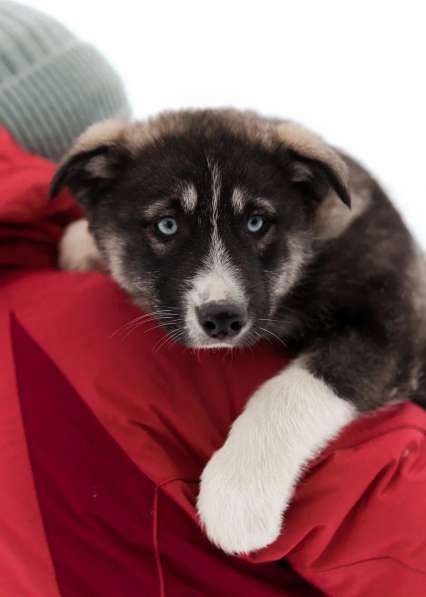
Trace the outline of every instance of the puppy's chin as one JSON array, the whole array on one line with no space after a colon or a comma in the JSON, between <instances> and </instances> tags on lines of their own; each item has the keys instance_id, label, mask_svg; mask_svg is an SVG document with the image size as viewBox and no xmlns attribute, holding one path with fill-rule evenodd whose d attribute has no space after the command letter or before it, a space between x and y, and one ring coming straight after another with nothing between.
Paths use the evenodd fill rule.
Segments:
<instances>
[{"instance_id":1,"label":"puppy's chin","mask_svg":"<svg viewBox=\"0 0 426 597\"><path fill-rule=\"evenodd\" d=\"M183 344L191 348L199 350L220 350L241 349L253 346L257 341L257 336L250 330L248 330L240 335L242 337L226 340L219 340L201 335L198 337L188 337L182 340Z\"/></svg>"},{"instance_id":2,"label":"puppy's chin","mask_svg":"<svg viewBox=\"0 0 426 597\"><path fill-rule=\"evenodd\" d=\"M228 350L236 348L241 348L241 346L237 344L228 342L213 342L211 343L191 343L186 345L190 347L199 350L222 350L226 349Z\"/></svg>"}]
</instances>

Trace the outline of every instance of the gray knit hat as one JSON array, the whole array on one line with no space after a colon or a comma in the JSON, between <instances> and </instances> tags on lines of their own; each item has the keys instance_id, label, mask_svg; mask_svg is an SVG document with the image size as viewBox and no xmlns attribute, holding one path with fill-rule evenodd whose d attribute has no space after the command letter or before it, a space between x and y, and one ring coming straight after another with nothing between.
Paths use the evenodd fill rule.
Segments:
<instances>
[{"instance_id":1,"label":"gray knit hat","mask_svg":"<svg viewBox=\"0 0 426 597\"><path fill-rule=\"evenodd\" d=\"M130 118L130 110L121 79L102 55L91 45L80 41L61 24L50 17L17 3L0 0L0 126L6 127L22 146L33 152L58 162L74 140L88 125L108 117Z\"/></svg>"}]
</instances>

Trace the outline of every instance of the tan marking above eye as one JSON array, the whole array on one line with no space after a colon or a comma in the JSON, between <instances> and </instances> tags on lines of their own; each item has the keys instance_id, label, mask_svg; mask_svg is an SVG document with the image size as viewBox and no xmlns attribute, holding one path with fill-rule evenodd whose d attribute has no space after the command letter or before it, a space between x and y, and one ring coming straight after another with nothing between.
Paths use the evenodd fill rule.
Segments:
<instances>
[{"instance_id":1,"label":"tan marking above eye","mask_svg":"<svg viewBox=\"0 0 426 597\"><path fill-rule=\"evenodd\" d=\"M186 214L194 211L198 200L198 196L195 186L191 183L182 183L171 196L156 199L149 205L142 205L141 209L143 216L149 219L154 219L157 217L165 216L170 210L174 211L180 206Z\"/></svg>"},{"instance_id":2,"label":"tan marking above eye","mask_svg":"<svg viewBox=\"0 0 426 597\"><path fill-rule=\"evenodd\" d=\"M231 197L231 202L236 214L242 214L246 208L249 208L252 213L259 209L261 213L271 216L276 216L276 211L269 199L262 197L251 197L248 192L239 187L235 187Z\"/></svg>"},{"instance_id":3,"label":"tan marking above eye","mask_svg":"<svg viewBox=\"0 0 426 597\"><path fill-rule=\"evenodd\" d=\"M244 193L240 188L236 187L233 192L231 199L232 204L235 212L238 213L242 213L247 199Z\"/></svg>"},{"instance_id":4,"label":"tan marking above eye","mask_svg":"<svg viewBox=\"0 0 426 597\"><path fill-rule=\"evenodd\" d=\"M196 207L198 199L197 191L195 187L192 183L184 183L181 188L180 194L180 198L183 209L185 212L190 213L194 211Z\"/></svg>"}]
</instances>

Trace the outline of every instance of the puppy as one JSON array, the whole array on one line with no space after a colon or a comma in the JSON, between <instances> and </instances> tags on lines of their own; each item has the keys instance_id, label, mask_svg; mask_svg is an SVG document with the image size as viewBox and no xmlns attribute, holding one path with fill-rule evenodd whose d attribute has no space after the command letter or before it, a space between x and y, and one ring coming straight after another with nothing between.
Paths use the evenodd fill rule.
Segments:
<instances>
[{"instance_id":1,"label":"puppy","mask_svg":"<svg viewBox=\"0 0 426 597\"><path fill-rule=\"evenodd\" d=\"M169 112L145 123L105 122L92 126L79 139L57 171L50 191L53 198L66 185L85 209L88 220L72 224L62 240L60 263L65 269L86 270L102 264L143 309L154 313L170 335L193 348L224 348L249 346L262 337L284 342L293 357L292 364L259 388L233 425L224 446L214 454L202 474L197 510L209 538L226 552L242 554L265 547L278 537L295 486L306 465L342 428L362 414L397 400L412 399L426 407L426 269L423 257L398 214L378 183L357 163L296 123L274 120L231 110Z\"/></svg>"}]
</instances>

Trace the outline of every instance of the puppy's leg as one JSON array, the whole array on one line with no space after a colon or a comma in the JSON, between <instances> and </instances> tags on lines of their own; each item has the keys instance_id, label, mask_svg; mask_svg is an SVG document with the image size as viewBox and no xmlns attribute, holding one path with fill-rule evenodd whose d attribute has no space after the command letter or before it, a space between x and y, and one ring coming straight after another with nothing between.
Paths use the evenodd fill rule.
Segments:
<instances>
[{"instance_id":1,"label":"puppy's leg","mask_svg":"<svg viewBox=\"0 0 426 597\"><path fill-rule=\"evenodd\" d=\"M319 453L324 446L346 425L356 417L357 411L354 405L340 398L326 382L309 371L300 359L261 386L250 400L245 410L234 423L223 447L215 453L202 473L198 505L199 516L211 541L228 553L245 553L265 547L276 539L280 532L284 512L289 504L295 486L307 462Z\"/></svg>"},{"instance_id":2,"label":"puppy's leg","mask_svg":"<svg viewBox=\"0 0 426 597\"><path fill-rule=\"evenodd\" d=\"M360 328L346 327L338 334L318 340L314 349L300 358L282 372L262 385L250 400L245 410L235 422L223 447L213 455L202 474L198 505L199 515L211 540L228 553L244 553L265 547L276 539L280 531L283 515L291 499L294 487L305 466L340 430L360 413L379 407L399 395L408 396L416 363L410 355L415 353L414 348L401 355L400 345L395 340L388 321L374 321L372 317L368 326Z\"/></svg>"},{"instance_id":3,"label":"puppy's leg","mask_svg":"<svg viewBox=\"0 0 426 597\"><path fill-rule=\"evenodd\" d=\"M58 264L61 269L71 271L82 271L103 270L102 258L88 229L88 223L86 219L80 219L70 224L67 228L60 242Z\"/></svg>"}]
</instances>

